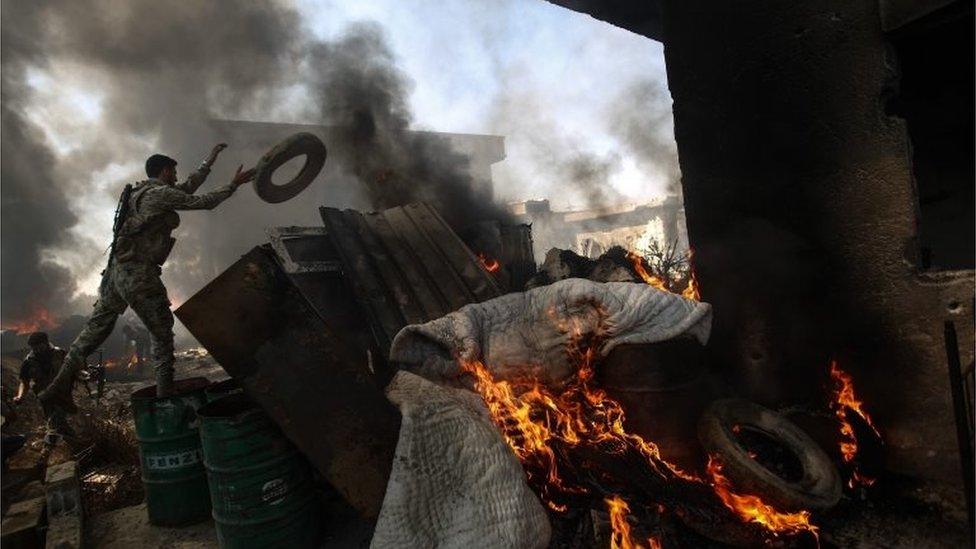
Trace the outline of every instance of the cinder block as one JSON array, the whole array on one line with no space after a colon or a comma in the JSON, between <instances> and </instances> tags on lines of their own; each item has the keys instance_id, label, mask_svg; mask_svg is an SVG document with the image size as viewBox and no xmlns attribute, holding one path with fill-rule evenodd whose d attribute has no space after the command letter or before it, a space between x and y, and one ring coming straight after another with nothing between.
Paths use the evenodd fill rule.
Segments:
<instances>
[{"instance_id":1,"label":"cinder block","mask_svg":"<svg viewBox=\"0 0 976 549\"><path fill-rule=\"evenodd\" d=\"M5 549L35 549L44 547L43 531L46 500L43 496L12 504L7 513L4 517L0 526L0 544Z\"/></svg>"},{"instance_id":2,"label":"cinder block","mask_svg":"<svg viewBox=\"0 0 976 549\"><path fill-rule=\"evenodd\" d=\"M83 530L81 516L73 514L62 514L62 515L49 518L48 525L45 549L81 549L83 542Z\"/></svg>"},{"instance_id":3,"label":"cinder block","mask_svg":"<svg viewBox=\"0 0 976 549\"><path fill-rule=\"evenodd\" d=\"M80 482L78 471L77 462L69 461L48 468L45 478L45 491L47 499L47 510L49 518L68 514L80 516L82 512Z\"/></svg>"},{"instance_id":4,"label":"cinder block","mask_svg":"<svg viewBox=\"0 0 976 549\"><path fill-rule=\"evenodd\" d=\"M81 549L83 541L83 510L81 502L81 493L77 462L70 461L48 468L45 479L45 489L47 504L48 527L46 541L46 548L51 549Z\"/></svg>"}]
</instances>

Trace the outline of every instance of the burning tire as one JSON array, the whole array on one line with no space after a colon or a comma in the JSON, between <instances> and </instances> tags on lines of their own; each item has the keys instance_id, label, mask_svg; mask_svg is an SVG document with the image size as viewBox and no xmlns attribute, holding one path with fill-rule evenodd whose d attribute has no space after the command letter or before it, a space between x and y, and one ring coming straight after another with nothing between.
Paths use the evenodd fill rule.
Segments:
<instances>
[{"instance_id":1,"label":"burning tire","mask_svg":"<svg viewBox=\"0 0 976 549\"><path fill-rule=\"evenodd\" d=\"M327 155L327 151L323 142L313 134L303 132L292 135L273 148L260 159L255 169L254 190L261 199L269 203L279 203L291 199L307 187L316 177L324 165ZM287 183L282 185L277 185L272 182L272 175L275 170L290 160L303 155L306 156L305 164L297 176Z\"/></svg>"},{"instance_id":2,"label":"burning tire","mask_svg":"<svg viewBox=\"0 0 976 549\"><path fill-rule=\"evenodd\" d=\"M744 400L729 399L716 401L703 413L698 425L699 440L709 455L721 462L723 471L740 493L756 495L781 510L824 510L834 506L840 499L842 487L838 471L824 451L801 429L782 415L758 405Z\"/></svg>"}]
</instances>

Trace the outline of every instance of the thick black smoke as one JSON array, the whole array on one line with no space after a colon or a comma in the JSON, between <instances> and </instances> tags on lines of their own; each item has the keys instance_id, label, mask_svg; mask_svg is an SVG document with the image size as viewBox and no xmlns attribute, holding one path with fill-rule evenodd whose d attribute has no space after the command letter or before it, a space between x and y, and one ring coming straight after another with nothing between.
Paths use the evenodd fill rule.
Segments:
<instances>
[{"instance_id":1,"label":"thick black smoke","mask_svg":"<svg viewBox=\"0 0 976 549\"><path fill-rule=\"evenodd\" d=\"M569 184L569 187L583 195L587 208L602 208L618 205L623 201L623 197L609 182L611 177L619 168L621 159L619 154L613 153L603 156L577 151L563 159L560 163L555 166L555 173L560 175L561 179Z\"/></svg>"},{"instance_id":2,"label":"thick black smoke","mask_svg":"<svg viewBox=\"0 0 976 549\"><path fill-rule=\"evenodd\" d=\"M373 24L355 24L336 42L314 44L310 50L311 81L324 123L342 128L344 146L338 152L344 163L364 184L374 207L385 208L421 200L432 202L455 228L481 220L507 220L510 214L486 193L472 192L473 182L468 169L468 156L453 151L447 139L428 133L406 132L413 119L407 104L410 81L397 67L380 28Z\"/></svg>"},{"instance_id":3,"label":"thick black smoke","mask_svg":"<svg viewBox=\"0 0 976 549\"><path fill-rule=\"evenodd\" d=\"M317 42L302 28L300 14L291 6L272 1L242 2L227 0L138 0L122 2L103 0L49 0L33 2L2 2L3 87L2 264L3 298L0 325L9 326L31 315L35 306L44 306L59 316L80 310L71 298L77 283L67 269L43 260L52 250L91 247L87 271L105 259L100 254L108 242L76 242L69 231L77 222L72 205L92 175L112 163L133 161L147 156L146 143L158 143L158 150L181 160L180 171L186 175L209 149L207 122L213 118L275 118L295 85L305 85L312 93L309 105L293 106L284 112L313 114L301 122L343 125L348 140L341 150L330 150L330 159L341 163L361 180L377 209L418 200L431 200L456 224L506 215L487 196L471 192L466 156L454 152L446 141L429 134L405 133L412 121L406 98L411 84L399 70L378 26L355 25L337 42ZM47 67L55 63L70 64L103 93L99 138L59 157L52 152L42 133L22 116L30 91L26 81L29 67ZM201 235L182 231L177 252L167 265L166 277L172 293L183 294L202 283L196 269ZM144 177L138 171L125 179L101 184L114 200L124 184Z\"/></svg>"},{"instance_id":4,"label":"thick black smoke","mask_svg":"<svg viewBox=\"0 0 976 549\"><path fill-rule=\"evenodd\" d=\"M67 269L44 259L45 248L75 244L69 230L77 220L69 205L69 197L62 192L61 180L56 175L56 157L44 142L41 130L23 117L27 68L30 63L44 63L37 44L38 15L29 3L6 3L2 5L0 37L0 156L3 160L0 166L0 234L2 238L0 249L0 292L3 296L3 322L17 322L36 317L53 302L60 303L74 291L75 283ZM7 24L14 18L21 23L15 26Z\"/></svg>"},{"instance_id":5,"label":"thick black smoke","mask_svg":"<svg viewBox=\"0 0 976 549\"><path fill-rule=\"evenodd\" d=\"M2 2L3 139L2 144L2 278L3 304L0 321L4 325L16 324L32 315L41 306L60 316L78 309L71 299L77 283L66 269L43 259L54 250L91 246L89 270L105 258L100 255L107 243L76 242L68 231L78 221L73 207L91 174L114 162L144 158L144 140L157 139L161 147L179 158L201 158L209 144L198 142L202 123L215 113L257 103L271 82L280 83L292 48L296 46L297 16L292 10L268 3L197 0L164 3L151 0L124 2L62 0L31 2ZM23 117L24 105L31 92L25 81L30 67L46 68L54 63L76 63L87 76L99 83L105 105L99 142L85 144L62 158L52 153L41 132ZM105 189L115 197L124 183L143 177L136 174Z\"/></svg>"},{"instance_id":6,"label":"thick black smoke","mask_svg":"<svg viewBox=\"0 0 976 549\"><path fill-rule=\"evenodd\" d=\"M653 80L644 80L636 82L629 86L611 103L612 107L608 116L610 133L621 142L627 155L635 158L644 173L658 173L667 179L669 192L680 195L680 175L676 145L673 135L671 100L664 86Z\"/></svg>"}]
</instances>

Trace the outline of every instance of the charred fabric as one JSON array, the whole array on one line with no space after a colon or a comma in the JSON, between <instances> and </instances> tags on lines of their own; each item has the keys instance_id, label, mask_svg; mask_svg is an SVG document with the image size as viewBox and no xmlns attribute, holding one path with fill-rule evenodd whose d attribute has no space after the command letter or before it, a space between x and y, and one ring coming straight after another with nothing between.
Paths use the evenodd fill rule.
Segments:
<instances>
[{"instance_id":1,"label":"charred fabric","mask_svg":"<svg viewBox=\"0 0 976 549\"><path fill-rule=\"evenodd\" d=\"M843 495L860 495L878 479L882 438L841 363L823 364L823 401L813 405L819 428L803 430L786 415L717 390L704 355L711 316L691 267L683 278L664 280L654 264L635 252L614 247L595 261L565 250L551 250L538 271L533 260L531 226L489 221L454 230L432 205L420 202L373 212L320 208L321 226L269 228L267 244L258 245L176 310L177 317L284 432L317 471L344 510L374 532L373 546L393 546L389 525L398 521L397 500L417 482L397 466L412 459L407 446L422 447L423 427L405 395L420 383L430 391L462 391L478 397L478 406L495 427L494 440L515 456L535 502L530 506L493 491L482 505L498 504L520 514L499 539L513 546L562 547L623 547L752 546L772 542L787 546L816 546L821 540L818 518L827 516ZM415 528L434 538L411 538L410 527L391 535L420 544L459 544L465 535L444 525L460 519L432 503L413 500L413 506L440 515ZM519 327L521 342L512 345L509 322ZM457 472L455 490L464 490L467 470ZM544 510L545 524L532 523L532 510ZM474 532L488 540L498 533ZM638 313L649 318L623 320Z\"/></svg>"}]
</instances>

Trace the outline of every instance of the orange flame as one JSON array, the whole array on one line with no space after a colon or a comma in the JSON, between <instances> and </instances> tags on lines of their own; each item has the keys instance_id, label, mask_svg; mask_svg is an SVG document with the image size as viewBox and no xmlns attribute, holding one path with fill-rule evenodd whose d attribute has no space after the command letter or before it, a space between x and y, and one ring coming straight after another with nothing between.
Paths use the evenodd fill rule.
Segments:
<instances>
[{"instance_id":1,"label":"orange flame","mask_svg":"<svg viewBox=\"0 0 976 549\"><path fill-rule=\"evenodd\" d=\"M474 376L476 390L482 397L508 445L524 465L529 479L544 475L544 482L538 482L543 500L551 509L564 511L566 506L558 502L560 494L586 493L585 487L566 484L559 474L552 443L557 442L572 447L583 444L619 454L629 447L638 450L663 478L681 477L690 480L698 480L662 459L657 445L624 431L624 409L603 391L588 385L594 376L593 364L597 354L595 345L585 343L581 321L575 317L565 321L556 320L560 330L571 335L566 351L577 367L575 376L567 382L559 393L555 393L536 379L495 381L486 366L480 361L459 361L462 369ZM606 316L602 310L597 313Z\"/></svg>"},{"instance_id":2,"label":"orange flame","mask_svg":"<svg viewBox=\"0 0 976 549\"><path fill-rule=\"evenodd\" d=\"M630 259L636 272L645 283L657 289L665 291L670 291L661 279L651 274L648 270L645 259L640 255L631 251L627 253L628 260Z\"/></svg>"},{"instance_id":3,"label":"orange flame","mask_svg":"<svg viewBox=\"0 0 976 549\"><path fill-rule=\"evenodd\" d=\"M840 425L841 440L839 444L840 451L844 462L852 465L851 477L848 482L848 486L853 489L856 484L867 486L873 485L876 480L860 473L854 461L858 451L858 445L855 433L852 425L848 419L848 411L852 411L860 417L872 430L881 439L880 433L865 410L861 401L857 399L854 391L853 380L849 374L840 369L836 360L830 360L830 375L835 385L831 404Z\"/></svg>"},{"instance_id":4,"label":"orange flame","mask_svg":"<svg viewBox=\"0 0 976 549\"><path fill-rule=\"evenodd\" d=\"M39 331L50 330L57 327L58 323L49 310L42 306L35 306L31 314L25 319L6 325L4 329L8 329L20 334L29 333Z\"/></svg>"},{"instance_id":5,"label":"orange flame","mask_svg":"<svg viewBox=\"0 0 976 549\"><path fill-rule=\"evenodd\" d=\"M721 473L721 463L710 455L706 470L711 478L711 483L715 491L726 506L737 514L743 521L759 524L775 535L783 534L794 535L806 531L817 537L818 528L810 522L810 514L807 510L794 513L784 513L776 510L757 496L736 494L732 490L731 481Z\"/></svg>"},{"instance_id":6,"label":"orange flame","mask_svg":"<svg viewBox=\"0 0 976 549\"><path fill-rule=\"evenodd\" d=\"M631 251L627 253L628 259L632 262L633 268L645 283L657 289L665 291L671 292L670 288L658 277L650 273L646 261L640 254ZM683 297L700 302L700 297L697 280L693 271L691 270L687 287L679 294Z\"/></svg>"},{"instance_id":7,"label":"orange flame","mask_svg":"<svg viewBox=\"0 0 976 549\"><path fill-rule=\"evenodd\" d=\"M700 301L700 294L698 288L697 280L694 272L692 271L690 274L687 287L683 290L681 295L687 299L696 301Z\"/></svg>"},{"instance_id":8,"label":"orange flame","mask_svg":"<svg viewBox=\"0 0 976 549\"><path fill-rule=\"evenodd\" d=\"M700 301L700 293L698 288L698 284L693 264L694 250L689 247L687 260L689 268L689 277L687 286L682 293L682 296L690 300Z\"/></svg>"},{"instance_id":9,"label":"orange flame","mask_svg":"<svg viewBox=\"0 0 976 549\"><path fill-rule=\"evenodd\" d=\"M500 267L500 264L498 260L488 257L484 252L479 252L477 255L478 258L483 267L490 273L494 273L498 271Z\"/></svg>"},{"instance_id":10,"label":"orange flame","mask_svg":"<svg viewBox=\"0 0 976 549\"><path fill-rule=\"evenodd\" d=\"M576 374L556 393L536 379L495 380L486 366L478 360L459 360L460 368L474 377L474 387L486 404L493 422L498 426L505 441L522 463L530 483L536 487L543 502L553 510L564 512L568 507L560 500L569 495L589 493L585 486L573 484L560 475L553 443L571 447L581 445L614 454L634 449L641 453L652 470L664 479L703 483L702 479L684 472L662 458L658 447L652 442L625 431L623 407L600 389L589 386L594 376L593 362L597 356L594 341L584 342L580 321L571 319L561 324L560 329L572 335L566 351L577 367ZM731 492L716 466L710 466L711 484L724 505L744 520L758 523L774 534L817 530L808 521L809 513L780 513L754 496L737 496ZM617 497L606 500L612 513L627 512L626 504ZM619 543L624 544L625 532L621 522L613 530L620 533ZM747 502L752 510L747 512L742 508Z\"/></svg>"},{"instance_id":11,"label":"orange flame","mask_svg":"<svg viewBox=\"0 0 976 549\"><path fill-rule=\"evenodd\" d=\"M618 494L604 500L608 508L612 532L610 542L611 549L644 549L644 546L634 541L631 535L631 527L627 520L627 517L630 511L629 506ZM661 549L661 544L655 537L649 537L648 542L647 549Z\"/></svg>"}]
</instances>

